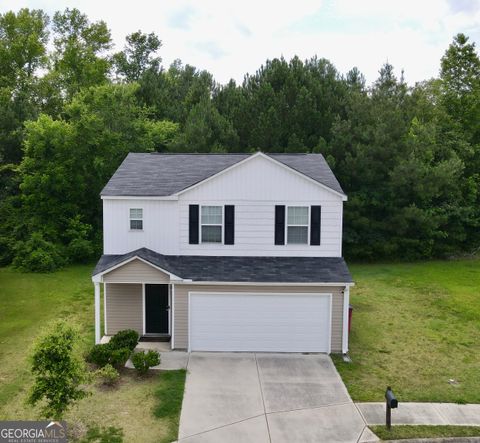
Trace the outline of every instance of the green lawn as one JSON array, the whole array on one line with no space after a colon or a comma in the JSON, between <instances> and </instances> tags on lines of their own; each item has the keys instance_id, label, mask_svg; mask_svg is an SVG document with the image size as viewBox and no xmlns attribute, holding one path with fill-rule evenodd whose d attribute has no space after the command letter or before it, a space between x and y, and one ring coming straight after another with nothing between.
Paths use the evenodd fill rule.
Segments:
<instances>
[{"instance_id":1,"label":"green lawn","mask_svg":"<svg viewBox=\"0 0 480 443\"><path fill-rule=\"evenodd\" d=\"M351 303L354 308L349 352L354 363L348 364L335 357L335 363L354 400L359 401L383 401L386 386L391 385L400 402L405 401L480 403L480 259L452 261L440 261L406 264L351 265L351 269L356 285L351 291Z\"/></svg>"},{"instance_id":2,"label":"green lawn","mask_svg":"<svg viewBox=\"0 0 480 443\"><path fill-rule=\"evenodd\" d=\"M468 426L427 426L413 425L411 426L402 425L398 426L393 426L390 431L384 426L370 426L371 430L382 440L412 439L417 438L437 438L460 437L473 437L480 436L480 427Z\"/></svg>"},{"instance_id":3,"label":"green lawn","mask_svg":"<svg viewBox=\"0 0 480 443\"><path fill-rule=\"evenodd\" d=\"M335 358L336 364L354 400L381 402L386 385L391 385L400 401L480 402L480 265L480 259L408 264L355 265L351 267L357 285L351 291L354 310L350 352L354 363L346 364ZM0 268L0 419L35 418L36 412L23 404L31 382L27 358L32 342L42 328L58 318L65 318L80 327L84 350L93 342L93 286L90 280L91 266L73 266L53 274L23 274L8 268ZM117 426L123 428L126 442L135 436L145 442L175 439L183 389L184 372L161 374L141 380L129 371L125 371L119 387L112 391L93 387L93 395L79 403L67 418L79 426Z\"/></svg>"},{"instance_id":4,"label":"green lawn","mask_svg":"<svg viewBox=\"0 0 480 443\"><path fill-rule=\"evenodd\" d=\"M94 333L93 312L93 286L90 279L92 266L73 266L52 274L23 274L8 268L0 268L0 420L15 419L38 419L38 411L26 405L25 400L32 380L28 370L28 356L33 340L43 328L58 318L66 319L79 327L82 339L81 348L85 351L93 342ZM94 385L90 388L92 395L81 401L67 413L66 420L70 427L76 429L75 435L81 436L87 428L98 427L102 429L112 426L122 429L125 441L160 442L169 442L177 438L178 424L185 379L185 370L155 373L140 379L133 370L123 370L119 386L113 389Z\"/></svg>"}]
</instances>

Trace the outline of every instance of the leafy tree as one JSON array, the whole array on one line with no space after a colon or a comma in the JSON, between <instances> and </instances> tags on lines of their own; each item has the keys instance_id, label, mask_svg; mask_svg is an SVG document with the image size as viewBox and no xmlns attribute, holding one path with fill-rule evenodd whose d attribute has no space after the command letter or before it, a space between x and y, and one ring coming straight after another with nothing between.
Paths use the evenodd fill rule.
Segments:
<instances>
[{"instance_id":1,"label":"leafy tree","mask_svg":"<svg viewBox=\"0 0 480 443\"><path fill-rule=\"evenodd\" d=\"M470 141L474 143L480 143L480 126L478 122L480 121L480 60L475 48L475 43L468 43L469 38L462 34L457 34L441 60L441 69L440 74L443 92L442 101L448 113L454 120L458 121L470 137Z\"/></svg>"},{"instance_id":2,"label":"leafy tree","mask_svg":"<svg viewBox=\"0 0 480 443\"><path fill-rule=\"evenodd\" d=\"M71 260L87 260L93 253L96 243L102 238L93 233L100 233L101 219L101 208L98 197L100 191L124 158L130 152L149 152L162 147L162 143L166 144L174 137L177 127L167 122L152 122L143 108L139 106L136 98L137 84L124 85L106 85L88 88L79 93L65 109L66 119L56 119L42 114L37 121L26 123L25 155L20 168L23 216L28 222L26 229L28 233L41 232L44 239L67 247L66 252Z\"/></svg>"},{"instance_id":3,"label":"leafy tree","mask_svg":"<svg viewBox=\"0 0 480 443\"><path fill-rule=\"evenodd\" d=\"M21 83L27 79L33 77L39 68L45 67L47 61L46 52L46 48L49 33L47 28L49 21L48 17L42 10L31 10L24 8L17 13L10 11L0 15L0 86L3 87L7 86L14 89Z\"/></svg>"},{"instance_id":4,"label":"leafy tree","mask_svg":"<svg viewBox=\"0 0 480 443\"><path fill-rule=\"evenodd\" d=\"M195 67L188 65L183 66L179 59L172 63L166 72L161 71L147 70L139 81L140 87L138 94L140 101L151 109L157 119L165 119L180 123L180 125L184 125L189 114L192 108L202 100L210 99L214 88L214 83L211 74L205 71L198 71Z\"/></svg>"},{"instance_id":5,"label":"leafy tree","mask_svg":"<svg viewBox=\"0 0 480 443\"><path fill-rule=\"evenodd\" d=\"M205 98L197 104L193 106L189 114L183 130L175 142L175 148L180 151L193 152L203 152L230 150L234 151L238 143L238 137L229 121L222 117L209 99Z\"/></svg>"},{"instance_id":6,"label":"leafy tree","mask_svg":"<svg viewBox=\"0 0 480 443\"><path fill-rule=\"evenodd\" d=\"M86 370L83 362L76 358L78 337L76 330L65 322L57 322L52 328L38 339L35 345L31 359L31 368L34 378L34 383L28 399L29 403L33 405L42 404L42 414L49 419L61 419L68 408L74 403L88 395L82 386L87 379Z\"/></svg>"},{"instance_id":7,"label":"leafy tree","mask_svg":"<svg viewBox=\"0 0 480 443\"><path fill-rule=\"evenodd\" d=\"M158 51L161 46L161 40L153 33L143 34L140 30L127 36L126 39L127 43L124 50L113 55L113 62L117 76L123 78L128 82L138 81L143 74L147 71L151 71L157 74L160 68L161 58L153 55Z\"/></svg>"},{"instance_id":8,"label":"leafy tree","mask_svg":"<svg viewBox=\"0 0 480 443\"><path fill-rule=\"evenodd\" d=\"M62 86L62 92L68 100L82 88L97 85L107 82L111 63L105 52L112 47L110 32L105 22L99 21L91 24L86 15L81 13L77 8L71 9L67 8L64 12L55 12L53 19L54 45L55 49L52 55L53 69L51 73L52 80Z\"/></svg>"},{"instance_id":9,"label":"leafy tree","mask_svg":"<svg viewBox=\"0 0 480 443\"><path fill-rule=\"evenodd\" d=\"M37 77L38 70L45 67L47 62L46 47L48 40L48 17L40 10L21 9L17 14L11 11L0 15L0 157L0 163L19 163L22 154L21 145L23 138L23 121L36 117L38 110Z\"/></svg>"},{"instance_id":10,"label":"leafy tree","mask_svg":"<svg viewBox=\"0 0 480 443\"><path fill-rule=\"evenodd\" d=\"M45 240L41 232L33 232L27 241L18 240L14 247L14 254L13 265L17 268L23 271L38 272L51 272L64 265L65 261L64 255L61 247L49 241Z\"/></svg>"}]
</instances>

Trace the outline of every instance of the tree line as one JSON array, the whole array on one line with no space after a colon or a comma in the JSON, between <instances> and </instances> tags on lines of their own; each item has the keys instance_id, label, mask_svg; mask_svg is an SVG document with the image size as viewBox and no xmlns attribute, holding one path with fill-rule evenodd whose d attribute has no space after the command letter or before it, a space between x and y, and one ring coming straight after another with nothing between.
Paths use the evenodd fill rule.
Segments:
<instances>
[{"instance_id":1,"label":"tree line","mask_svg":"<svg viewBox=\"0 0 480 443\"><path fill-rule=\"evenodd\" d=\"M319 152L324 155L349 197L344 216L344 253L347 258L363 260L402 259L421 259L475 252L480 245L480 60L474 44L463 34L456 35L441 60L439 76L408 87L402 76L397 78L390 63L381 67L377 80L369 86L358 68L341 75L330 61L318 57L267 60L254 74L246 74L242 83L218 84L211 74L177 60L167 67L161 63L161 40L153 33L135 32L127 36L123 49L115 53L109 29L104 21L92 22L77 9L65 9L50 17L41 10L23 9L0 14L0 243L0 264L38 271L53 270L66 263L88 261L101 253L101 205L98 194L128 152Z\"/></svg>"}]
</instances>

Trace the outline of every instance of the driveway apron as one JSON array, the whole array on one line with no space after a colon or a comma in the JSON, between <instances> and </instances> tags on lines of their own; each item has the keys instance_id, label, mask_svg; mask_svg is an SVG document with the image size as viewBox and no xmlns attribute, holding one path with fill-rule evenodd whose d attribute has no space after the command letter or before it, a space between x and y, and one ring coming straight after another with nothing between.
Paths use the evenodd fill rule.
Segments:
<instances>
[{"instance_id":1,"label":"driveway apron","mask_svg":"<svg viewBox=\"0 0 480 443\"><path fill-rule=\"evenodd\" d=\"M365 428L365 422L350 397L330 358L326 355L230 353L192 353L189 358L187 379L180 422L179 441L192 442L272 442L277 443L290 442L357 442Z\"/></svg>"}]
</instances>

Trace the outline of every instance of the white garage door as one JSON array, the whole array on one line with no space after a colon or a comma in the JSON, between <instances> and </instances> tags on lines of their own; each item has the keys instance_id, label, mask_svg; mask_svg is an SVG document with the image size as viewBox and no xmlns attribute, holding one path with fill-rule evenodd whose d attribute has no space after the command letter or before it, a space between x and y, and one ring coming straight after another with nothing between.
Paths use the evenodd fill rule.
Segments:
<instances>
[{"instance_id":1,"label":"white garage door","mask_svg":"<svg viewBox=\"0 0 480 443\"><path fill-rule=\"evenodd\" d=\"M330 352L331 310L331 294L303 294L203 293L190 293L189 328L190 350L197 351L236 351L281 352Z\"/></svg>"}]
</instances>

